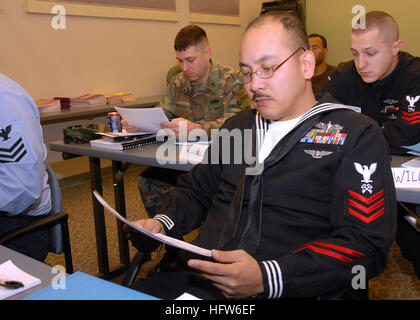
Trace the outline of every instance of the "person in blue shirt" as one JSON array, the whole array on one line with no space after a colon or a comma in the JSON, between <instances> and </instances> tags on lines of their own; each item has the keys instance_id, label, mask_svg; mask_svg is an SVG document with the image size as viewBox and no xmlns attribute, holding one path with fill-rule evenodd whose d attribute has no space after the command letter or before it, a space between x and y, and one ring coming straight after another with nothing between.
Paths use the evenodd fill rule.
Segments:
<instances>
[{"instance_id":1,"label":"person in blue shirt","mask_svg":"<svg viewBox=\"0 0 420 320\"><path fill-rule=\"evenodd\" d=\"M43 139L38 110L31 96L17 83L4 75L0 74L0 109L1 113L0 122L0 236L11 230L18 228L32 220L35 220L51 211L51 192L48 183L48 176L44 162L48 153ZM45 229L30 233L9 241L6 246L38 260L43 261L46 257L48 250L48 233Z\"/></svg>"}]
</instances>

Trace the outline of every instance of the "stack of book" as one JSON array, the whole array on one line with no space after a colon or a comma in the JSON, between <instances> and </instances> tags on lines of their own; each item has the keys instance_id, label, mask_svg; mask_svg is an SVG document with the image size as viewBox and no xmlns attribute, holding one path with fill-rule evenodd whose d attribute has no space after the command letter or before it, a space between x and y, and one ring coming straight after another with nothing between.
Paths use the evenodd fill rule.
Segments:
<instances>
[{"instance_id":1,"label":"stack of book","mask_svg":"<svg viewBox=\"0 0 420 320\"><path fill-rule=\"evenodd\" d=\"M105 105L107 101L105 96L101 94L86 94L76 98L71 98L70 102L71 108L72 109L76 109L76 108L92 106L101 105Z\"/></svg>"},{"instance_id":2,"label":"stack of book","mask_svg":"<svg viewBox=\"0 0 420 320\"><path fill-rule=\"evenodd\" d=\"M133 96L131 92L116 92L118 93L113 93L105 95L106 99L108 104L115 104L130 101L135 101L135 97Z\"/></svg>"},{"instance_id":3,"label":"stack of book","mask_svg":"<svg viewBox=\"0 0 420 320\"><path fill-rule=\"evenodd\" d=\"M60 102L61 108L61 110L69 110L71 106L71 99L67 97L55 97L56 100L57 98Z\"/></svg>"},{"instance_id":4,"label":"stack of book","mask_svg":"<svg viewBox=\"0 0 420 320\"><path fill-rule=\"evenodd\" d=\"M61 110L61 106L60 101L59 99L38 99L36 102L37 108L38 106L39 113L57 112Z\"/></svg>"},{"instance_id":5,"label":"stack of book","mask_svg":"<svg viewBox=\"0 0 420 320\"><path fill-rule=\"evenodd\" d=\"M108 133L100 132L96 133L103 136L103 138L90 141L91 146L99 148L111 149L118 150L124 150L137 148L143 146L164 142L168 140L168 135L161 133L143 133L139 132L135 133L116 133L106 132Z\"/></svg>"}]
</instances>

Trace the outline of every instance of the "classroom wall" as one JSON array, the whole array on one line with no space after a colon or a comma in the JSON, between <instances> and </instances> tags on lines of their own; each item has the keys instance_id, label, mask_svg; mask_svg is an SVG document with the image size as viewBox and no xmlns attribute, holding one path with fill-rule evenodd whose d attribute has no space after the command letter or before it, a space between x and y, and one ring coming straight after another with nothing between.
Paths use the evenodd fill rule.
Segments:
<instances>
[{"instance_id":1,"label":"classroom wall","mask_svg":"<svg viewBox=\"0 0 420 320\"><path fill-rule=\"evenodd\" d=\"M10 77L22 85L35 100L57 96L76 97L86 93L106 93L124 91L131 91L136 97L162 95L166 86L166 73L176 62L173 46L173 41L180 28L191 23L188 17L188 0L176 0L177 11L180 18L175 22L75 16L66 15L66 30L54 30L50 24L55 15L31 13L26 13L25 0L0 0L1 5L0 16L0 72ZM206 30L212 49L214 62L238 67L239 46L242 33L249 21L260 14L262 0L240 0L240 25L231 25L204 23L196 23ZM43 125L44 140L48 148L49 142L62 139L62 127L76 124L97 123L105 123L105 116L92 119L62 122ZM48 151L47 163L61 165L62 159L59 152ZM86 165L69 165L73 162L69 160L67 164L75 169L85 170Z\"/></svg>"},{"instance_id":2,"label":"classroom wall","mask_svg":"<svg viewBox=\"0 0 420 320\"><path fill-rule=\"evenodd\" d=\"M25 0L0 0L2 4L0 15L0 71L19 82L35 99L57 96L77 96L89 92L100 92L104 93L127 90L133 92L135 96L161 95L164 91L166 71L176 62L173 50L173 39L180 28L188 24L188 0L177 0L177 10L179 14L179 22L67 16L66 30L54 30L51 26L52 15L25 13ZM350 59L349 38L351 21L354 15L351 11L354 5L364 5L368 11L375 9L384 10L392 14L399 23L403 49L415 55L420 55L420 44L417 33L417 17L416 13L420 12L420 1L416 0L306 0L306 21L308 33L317 32L325 35L328 41L330 51L327 62L334 64ZM198 23L207 31L213 50L214 61L237 67L240 38L247 23L260 13L262 0L240 0L241 26Z\"/></svg>"},{"instance_id":3,"label":"classroom wall","mask_svg":"<svg viewBox=\"0 0 420 320\"><path fill-rule=\"evenodd\" d=\"M0 19L0 71L20 83L35 99L65 96L75 97L87 93L104 93L120 91L131 91L136 96L149 96L163 94L165 87L167 70L176 62L173 47L173 40L179 29L190 23L188 19L188 0L175 0L180 19L175 22L72 16L66 16L66 30L54 30L51 26L52 15L45 14L25 13L25 0L1 0ZM364 5L367 11L377 9L389 12L397 19L400 27L400 37L403 41L403 49L415 55L420 55L420 44L417 33L416 13L420 12L420 0L305 0L307 33L317 32L325 35L328 41L330 51L327 61L333 65L351 59L349 47L349 37L353 16L352 7L356 5ZM213 57L216 62L236 67L238 63L239 46L242 33L247 24L260 13L262 0L240 0L241 25L227 25L204 23L197 23L207 31L213 50ZM43 126L45 143L61 139L61 126L73 125L74 121ZM61 160L61 154L54 152L49 152L47 163L52 163ZM104 122L104 118L98 118L97 122ZM92 122L80 120L76 123Z\"/></svg>"},{"instance_id":4,"label":"classroom wall","mask_svg":"<svg viewBox=\"0 0 420 320\"><path fill-rule=\"evenodd\" d=\"M66 30L55 30L50 26L53 15L30 13L25 13L25 0L1 0L3 5L0 14L0 71L20 83L35 99L62 96L74 97L87 93L106 93L120 91L131 91L136 96L149 96L163 94L166 83L166 72L176 62L173 47L173 41L179 29L188 24L188 0L176 0L179 21L175 22L72 16L66 15ZM262 1L240 0L241 25L223 25L204 23L197 23L206 30L213 49L214 62L237 67L240 37L246 24L260 12Z\"/></svg>"},{"instance_id":5,"label":"classroom wall","mask_svg":"<svg viewBox=\"0 0 420 320\"><path fill-rule=\"evenodd\" d=\"M308 34L313 33L319 33L323 35L327 38L329 50L329 54L326 61L331 64L335 64L352 59L349 42L351 29L351 22L356 13L352 13L353 6L357 5L361 5L365 6L367 12L374 10L379 10L384 11L392 15L397 21L400 31L400 37L403 41L403 45L402 50L406 51L416 56L420 56L420 47L418 22L420 9L420 1L416 0L404 0L400 1L392 0L306 0L306 8L307 16L306 23Z\"/></svg>"}]
</instances>

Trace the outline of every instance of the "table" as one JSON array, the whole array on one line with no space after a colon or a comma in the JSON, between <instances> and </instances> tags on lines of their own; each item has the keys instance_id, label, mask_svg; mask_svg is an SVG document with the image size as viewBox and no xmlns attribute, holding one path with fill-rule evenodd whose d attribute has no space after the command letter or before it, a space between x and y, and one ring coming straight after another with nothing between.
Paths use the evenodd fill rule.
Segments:
<instances>
[{"instance_id":1,"label":"table","mask_svg":"<svg viewBox=\"0 0 420 320\"><path fill-rule=\"evenodd\" d=\"M115 111L114 107L134 108L138 108L153 107L160 102L161 96L151 96L147 97L141 97L136 99L135 101L125 102L114 104L106 104L102 105L79 108L68 110L63 110L55 112L41 113L40 116L40 120L41 124L44 124L56 122L62 122L66 120L73 120L83 118L88 118L90 119L102 115L106 115L108 112Z\"/></svg>"},{"instance_id":2,"label":"table","mask_svg":"<svg viewBox=\"0 0 420 320\"><path fill-rule=\"evenodd\" d=\"M20 253L1 245L0 246L0 264L7 261L7 260L11 260L15 265L24 271L40 279L41 279L41 284L36 286L32 288L21 292L17 294L6 299L7 300L18 300L23 298L39 290L44 287L51 285L53 278L57 276L57 274L52 272L52 267Z\"/></svg>"},{"instance_id":3,"label":"table","mask_svg":"<svg viewBox=\"0 0 420 320\"><path fill-rule=\"evenodd\" d=\"M189 171L194 165L190 163L179 163L179 156L180 147L173 144L166 144L168 152L167 156L158 152L163 143L144 146L134 149L122 151L90 147L90 144L65 144L61 141L50 143L50 150L89 157L89 163L91 183L91 191L96 190L102 195L102 179L100 161L102 159L107 159L112 160L112 166L115 201L115 208L122 216L126 217L125 199L123 177L119 180L114 177L123 167L123 162L137 164L175 169L185 171ZM93 207L99 271L104 279L110 279L124 272L130 261L129 252L128 241L123 231L121 221L117 221L118 238L119 242L120 261L124 266L110 272L109 265L104 212L104 209L92 194Z\"/></svg>"},{"instance_id":4,"label":"table","mask_svg":"<svg viewBox=\"0 0 420 320\"><path fill-rule=\"evenodd\" d=\"M63 139L63 127L78 125L86 125L94 123L106 124L106 116L109 111L114 111L116 106L128 108L147 108L155 106L160 100L161 96L139 97L134 101L112 104L108 104L96 106L85 107L68 110L62 110L57 112L41 113L40 116L40 120L43 131L44 142L48 148L50 143L59 140ZM48 153L46 162L50 164L56 162L64 160L60 154L52 153Z\"/></svg>"},{"instance_id":5,"label":"table","mask_svg":"<svg viewBox=\"0 0 420 320\"><path fill-rule=\"evenodd\" d=\"M122 286L111 282L106 281L82 272L77 272L70 275L66 273L64 274L66 279L65 286L65 290L54 289L52 286L53 281L57 281L57 273L53 271L52 267L4 246L0 245L0 264L10 260L20 269L40 279L42 283L38 285L7 298L4 300L19 300L23 299L36 300L156 300L157 298Z\"/></svg>"}]
</instances>

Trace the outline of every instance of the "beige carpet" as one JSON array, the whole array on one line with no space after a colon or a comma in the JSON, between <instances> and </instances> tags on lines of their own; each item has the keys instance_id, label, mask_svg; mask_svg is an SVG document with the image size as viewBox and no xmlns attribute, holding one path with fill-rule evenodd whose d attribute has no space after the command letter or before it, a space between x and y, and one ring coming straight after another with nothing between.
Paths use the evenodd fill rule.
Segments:
<instances>
[{"instance_id":1,"label":"beige carpet","mask_svg":"<svg viewBox=\"0 0 420 320\"><path fill-rule=\"evenodd\" d=\"M74 270L98 276L100 275L98 271L91 194L89 181L81 182L79 178L76 186L62 186L64 211L69 213L69 225L72 248ZM391 250L386 269L381 275L370 281L370 299L381 300L420 300L420 281L414 273L412 264L402 256L398 246L394 243ZM125 174L125 193L128 220L135 220L146 216L139 194L137 186L137 176L144 169L140 167L134 167ZM107 233L110 267L112 271L120 266L115 218L106 212ZM114 203L112 180L109 176L103 178L103 196L110 204ZM46 262L52 265L64 265L64 259L61 255L49 254ZM135 253L135 249L131 247L131 258ZM117 277L116 282L121 280Z\"/></svg>"}]
</instances>

